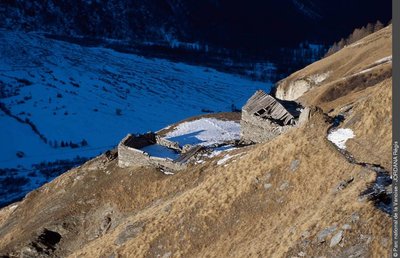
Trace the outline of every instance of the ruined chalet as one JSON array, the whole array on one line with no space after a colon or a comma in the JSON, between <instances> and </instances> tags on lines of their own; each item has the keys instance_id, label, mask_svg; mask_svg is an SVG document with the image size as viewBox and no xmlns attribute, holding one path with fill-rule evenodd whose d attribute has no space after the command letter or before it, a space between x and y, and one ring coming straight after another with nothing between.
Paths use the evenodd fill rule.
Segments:
<instances>
[{"instance_id":1,"label":"ruined chalet","mask_svg":"<svg viewBox=\"0 0 400 258\"><path fill-rule=\"evenodd\" d=\"M155 166L164 169L164 170L175 171L181 170L187 167L187 162L197 153L202 150L203 146L185 146L181 147L179 143L168 140L150 131L149 133L137 135L128 134L118 145L118 166L121 167L144 166ZM166 157L165 153L170 153ZM163 153L164 155L156 155Z\"/></svg>"},{"instance_id":2,"label":"ruined chalet","mask_svg":"<svg viewBox=\"0 0 400 258\"><path fill-rule=\"evenodd\" d=\"M247 102L242 109L241 126L241 144L249 144L269 141L278 136L295 127L309 117L309 109L303 109L297 102L279 100L259 89ZM178 142L174 142L160 136L155 133L150 132L145 134L137 135L128 134L118 145L118 165L121 167L144 166L154 166L169 171L178 171L186 168L188 163L200 152L206 148L200 145L188 146L180 146ZM165 156L166 153L170 155Z\"/></svg>"},{"instance_id":3,"label":"ruined chalet","mask_svg":"<svg viewBox=\"0 0 400 258\"><path fill-rule=\"evenodd\" d=\"M277 99L261 90L258 90L247 102L242 109L241 130L241 139L243 142L254 143L267 142L296 126L303 118L301 114L303 109L299 104L293 101L285 101Z\"/></svg>"}]
</instances>

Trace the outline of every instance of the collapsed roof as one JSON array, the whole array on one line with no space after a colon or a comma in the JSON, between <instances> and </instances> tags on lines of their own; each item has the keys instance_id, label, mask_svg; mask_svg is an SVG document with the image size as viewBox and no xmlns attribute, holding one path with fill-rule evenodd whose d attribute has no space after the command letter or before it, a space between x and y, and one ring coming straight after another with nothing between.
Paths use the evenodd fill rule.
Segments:
<instances>
[{"instance_id":1,"label":"collapsed roof","mask_svg":"<svg viewBox=\"0 0 400 258\"><path fill-rule=\"evenodd\" d=\"M258 90L247 102L243 108L243 110L250 114L266 119L271 120L276 123L280 125L291 125L295 124L295 119L298 115L296 113L296 108L293 108L293 104L292 106L287 108L277 99L261 90Z\"/></svg>"}]
</instances>

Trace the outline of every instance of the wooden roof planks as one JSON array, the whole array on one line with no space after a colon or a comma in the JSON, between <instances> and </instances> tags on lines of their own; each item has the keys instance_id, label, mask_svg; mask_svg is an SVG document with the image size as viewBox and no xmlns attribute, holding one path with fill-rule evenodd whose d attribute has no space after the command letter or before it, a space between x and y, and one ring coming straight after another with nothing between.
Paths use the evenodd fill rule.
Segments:
<instances>
[{"instance_id":1,"label":"wooden roof planks","mask_svg":"<svg viewBox=\"0 0 400 258\"><path fill-rule=\"evenodd\" d=\"M258 116L265 119L269 119L279 123L283 125L291 125L295 123L295 118L277 99L261 90L258 90L247 102L243 109L245 111L256 116Z\"/></svg>"}]
</instances>

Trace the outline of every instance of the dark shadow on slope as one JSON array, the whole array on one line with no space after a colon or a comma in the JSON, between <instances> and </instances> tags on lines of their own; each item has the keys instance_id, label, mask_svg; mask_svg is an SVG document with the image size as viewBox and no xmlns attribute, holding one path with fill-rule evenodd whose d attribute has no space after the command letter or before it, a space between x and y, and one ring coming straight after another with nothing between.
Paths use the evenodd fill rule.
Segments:
<instances>
[{"instance_id":1,"label":"dark shadow on slope","mask_svg":"<svg viewBox=\"0 0 400 258\"><path fill-rule=\"evenodd\" d=\"M178 136L174 137L168 137L167 139L174 142L178 142L181 146L188 144L193 145L197 145L202 143L205 142L201 140L196 137L197 136L201 133L205 131L206 130L201 130L194 132Z\"/></svg>"}]
</instances>

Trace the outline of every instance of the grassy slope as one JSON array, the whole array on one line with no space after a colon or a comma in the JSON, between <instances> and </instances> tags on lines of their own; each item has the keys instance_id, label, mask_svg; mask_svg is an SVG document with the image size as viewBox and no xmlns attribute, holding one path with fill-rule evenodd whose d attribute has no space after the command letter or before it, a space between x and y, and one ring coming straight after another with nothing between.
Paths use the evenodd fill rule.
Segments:
<instances>
[{"instance_id":1,"label":"grassy slope","mask_svg":"<svg viewBox=\"0 0 400 258\"><path fill-rule=\"evenodd\" d=\"M59 231L63 236L56 253L63 255L69 254L73 257L108 257L113 254L117 257L156 257L171 254L171 257L284 257L297 256L303 251L307 256L346 257L357 253L362 257L388 257L391 235L391 218L366 201L359 201L359 195L376 176L358 165L349 164L326 139L326 132L329 126L323 113L317 110L307 124L275 139L271 142L236 150L241 155L229 160L226 166L216 164L217 157L207 163L195 166L173 176L166 176L150 168L134 169L118 169L115 161L103 164L101 157L65 174L31 194L12 212L9 207L0 211L0 250L20 250L44 227ZM330 114L338 114L341 108L352 104L352 108L342 126L355 130L356 138L348 141L347 147L358 159L381 164L388 168L390 163L390 156L391 108L391 77L381 82L355 90L340 90L341 94L328 101L317 97L330 90L329 81L303 96L304 101L322 107L326 112L333 108ZM344 238L339 246L329 248L329 242L320 244L316 239L319 232L327 227L335 225L339 228L348 223L352 229L344 231ZM345 49L334 55L339 58L319 61L335 69L343 69L334 62L341 62L340 55L346 58L351 54L343 54ZM359 56L377 56L382 48L371 49L360 44L358 51L369 53ZM137 230L124 243L116 241L129 227ZM106 217L111 217L111 227L104 232L96 234ZM343 190L335 191L340 182L347 180L352 176L355 180ZM379 41L383 37L386 45L391 38L379 32L368 37ZM372 58L364 66L354 67L354 71L362 70L376 60ZM298 168L293 171L290 166L295 159L299 161ZM307 69L318 69L312 65L299 73L307 73ZM384 52L379 58L391 54Z\"/></svg>"}]
</instances>

